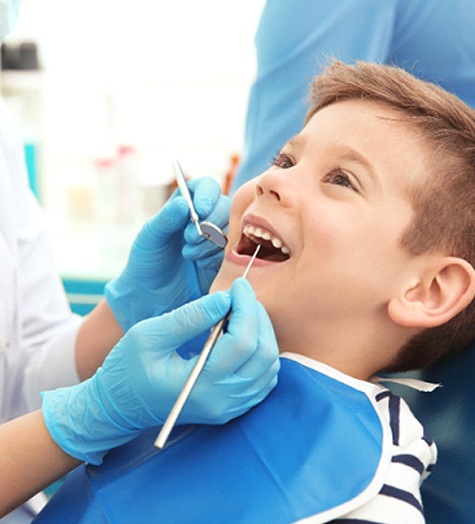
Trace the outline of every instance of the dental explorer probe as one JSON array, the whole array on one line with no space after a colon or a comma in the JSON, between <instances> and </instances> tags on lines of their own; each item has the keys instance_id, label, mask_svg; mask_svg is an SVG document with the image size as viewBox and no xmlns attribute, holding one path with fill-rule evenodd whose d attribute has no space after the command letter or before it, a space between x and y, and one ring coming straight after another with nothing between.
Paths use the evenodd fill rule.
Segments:
<instances>
[{"instance_id":1,"label":"dental explorer probe","mask_svg":"<svg viewBox=\"0 0 475 524\"><path fill-rule=\"evenodd\" d=\"M212 223L207 221L199 222L199 217L194 207L189 189L186 183L186 180L179 162L176 159L173 164L175 178L181 193L185 199L189 207L191 220L195 225L199 235L206 238L220 248L224 248L226 245L228 240L225 234L219 227Z\"/></svg>"},{"instance_id":2,"label":"dental explorer probe","mask_svg":"<svg viewBox=\"0 0 475 524\"><path fill-rule=\"evenodd\" d=\"M165 446L167 440L197 380L206 362L208 357L224 328L226 323L229 319L231 312L229 312L224 318L214 325L208 338L189 376L176 401L159 433L155 442L155 446L161 449ZM243 274L242 278L246 278L255 259L260 249L261 245L257 245L256 249Z\"/></svg>"}]
</instances>

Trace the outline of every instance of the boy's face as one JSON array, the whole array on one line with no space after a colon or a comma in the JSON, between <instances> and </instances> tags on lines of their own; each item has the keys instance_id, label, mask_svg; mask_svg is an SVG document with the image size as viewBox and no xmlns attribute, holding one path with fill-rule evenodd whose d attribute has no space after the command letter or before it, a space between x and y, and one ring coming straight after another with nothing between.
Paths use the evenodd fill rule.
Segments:
<instances>
[{"instance_id":1,"label":"boy's face","mask_svg":"<svg viewBox=\"0 0 475 524\"><path fill-rule=\"evenodd\" d=\"M264 245L248 276L257 295L272 319L281 350L305 353L307 344L324 343L328 338L344 341L357 331L378 329L377 319L386 314L386 305L400 283L413 259L400 245L401 234L413 218L408 190L423 181L429 163L424 148L408 124L396 120L402 118L398 112L373 102L349 100L331 105L316 113L302 131L286 144L270 168L264 173L240 188L233 200L225 260L211 290L225 289L242 274L257 243Z\"/></svg>"}]
</instances>

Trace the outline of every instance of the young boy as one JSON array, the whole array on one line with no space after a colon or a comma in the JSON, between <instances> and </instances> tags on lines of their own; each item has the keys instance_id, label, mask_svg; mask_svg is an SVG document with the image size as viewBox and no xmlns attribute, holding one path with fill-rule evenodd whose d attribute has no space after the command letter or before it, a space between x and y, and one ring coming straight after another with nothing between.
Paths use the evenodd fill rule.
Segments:
<instances>
[{"instance_id":1,"label":"young boy","mask_svg":"<svg viewBox=\"0 0 475 524\"><path fill-rule=\"evenodd\" d=\"M68 522L228 522L237 523L339 522L424 523L419 485L435 463L435 446L403 401L372 379L376 372L415 369L455 352L475 335L474 309L475 281L474 261L475 113L458 99L395 68L362 63L350 66L335 62L313 83L312 104L302 131L282 148L268 171L240 188L232 203L227 254L211 290L227 289L241 274L257 244L262 246L248 278L272 321L281 354L279 384L263 402L244 415L222 426L179 426L162 452L151 448L157 431L146 432L134 443L111 452L101 468L79 469L39 517L39 522L63 521L67 513Z\"/></svg>"}]
</instances>

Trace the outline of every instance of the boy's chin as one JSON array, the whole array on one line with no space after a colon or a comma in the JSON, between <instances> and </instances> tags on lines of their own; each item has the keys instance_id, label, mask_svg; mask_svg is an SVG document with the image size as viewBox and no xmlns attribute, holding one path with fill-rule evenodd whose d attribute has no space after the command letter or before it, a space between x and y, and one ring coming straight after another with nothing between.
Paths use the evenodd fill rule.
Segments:
<instances>
[{"instance_id":1,"label":"boy's chin","mask_svg":"<svg viewBox=\"0 0 475 524\"><path fill-rule=\"evenodd\" d=\"M220 270L211 285L210 288L209 292L212 293L217 291L221 291L226 290L230 288L232 283L232 279L227 278L223 275L223 271L221 270Z\"/></svg>"}]
</instances>

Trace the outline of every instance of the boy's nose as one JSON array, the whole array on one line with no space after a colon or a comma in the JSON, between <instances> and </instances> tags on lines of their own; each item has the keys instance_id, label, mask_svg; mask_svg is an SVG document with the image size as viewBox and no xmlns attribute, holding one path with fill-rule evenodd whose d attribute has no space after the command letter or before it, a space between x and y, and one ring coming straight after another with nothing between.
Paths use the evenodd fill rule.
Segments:
<instances>
[{"instance_id":1,"label":"boy's nose","mask_svg":"<svg viewBox=\"0 0 475 524\"><path fill-rule=\"evenodd\" d=\"M267 196L269 196L275 199L280 202L281 201L281 197L279 191L272 189L265 184L258 183L256 187L256 193L258 197Z\"/></svg>"},{"instance_id":2,"label":"boy's nose","mask_svg":"<svg viewBox=\"0 0 475 524\"><path fill-rule=\"evenodd\" d=\"M258 198L266 198L274 200L284 206L289 207L293 204L295 199L294 190L295 181L293 180L291 175L283 170L269 170L258 177L255 188L256 194Z\"/></svg>"},{"instance_id":3,"label":"boy's nose","mask_svg":"<svg viewBox=\"0 0 475 524\"><path fill-rule=\"evenodd\" d=\"M298 189L301 185L294 174L289 172L289 169L280 169L272 170L272 169L257 177L255 189L257 198L270 199L285 207L292 207L296 203L298 196Z\"/></svg>"}]
</instances>

